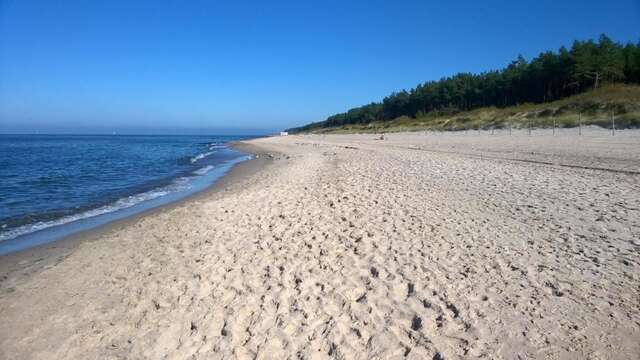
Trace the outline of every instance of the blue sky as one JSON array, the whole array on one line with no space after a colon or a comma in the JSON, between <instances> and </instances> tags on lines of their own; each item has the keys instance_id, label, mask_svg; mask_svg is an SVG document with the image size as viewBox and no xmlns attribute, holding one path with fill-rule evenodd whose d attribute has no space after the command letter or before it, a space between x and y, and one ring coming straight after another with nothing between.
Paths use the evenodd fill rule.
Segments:
<instances>
[{"instance_id":1,"label":"blue sky","mask_svg":"<svg viewBox=\"0 0 640 360\"><path fill-rule=\"evenodd\" d=\"M0 132L186 132L245 132L270 131L324 119L331 114L377 100L393 91L413 87L418 83L463 71L478 72L503 67L520 53L529 59L542 51L570 45L574 39L596 38L603 32L621 42L640 40L640 4L637 0L585 1L458 1L452 4L444 1L122 1L58 1L0 0Z\"/></svg>"}]
</instances>

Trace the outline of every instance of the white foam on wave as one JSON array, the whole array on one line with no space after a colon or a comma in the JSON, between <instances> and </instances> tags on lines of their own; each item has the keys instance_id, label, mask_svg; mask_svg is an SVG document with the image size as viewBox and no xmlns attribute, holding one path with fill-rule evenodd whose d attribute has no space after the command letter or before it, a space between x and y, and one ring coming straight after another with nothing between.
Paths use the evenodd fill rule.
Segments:
<instances>
[{"instance_id":1,"label":"white foam on wave","mask_svg":"<svg viewBox=\"0 0 640 360\"><path fill-rule=\"evenodd\" d=\"M207 152L199 154L196 156L190 159L190 162L193 163L194 163L200 160L209 156L215 152L213 151L209 151L211 152Z\"/></svg>"},{"instance_id":2,"label":"white foam on wave","mask_svg":"<svg viewBox=\"0 0 640 360\"><path fill-rule=\"evenodd\" d=\"M208 145L209 150L219 149L224 148L226 148L226 146L225 144L221 144L216 142L213 142Z\"/></svg>"},{"instance_id":3,"label":"white foam on wave","mask_svg":"<svg viewBox=\"0 0 640 360\"><path fill-rule=\"evenodd\" d=\"M206 174L213 169L214 169L214 167L213 165L210 165L206 166L197 170L193 171L193 174L198 175L204 175Z\"/></svg>"},{"instance_id":4,"label":"white foam on wave","mask_svg":"<svg viewBox=\"0 0 640 360\"><path fill-rule=\"evenodd\" d=\"M71 215L54 220L48 221L43 221L31 224L23 225L0 234L0 241L10 240L19 236L56 226L113 212L131 207L146 201L152 200L169 194L178 191L188 190L191 186L188 178L183 177L175 180L169 185L138 194L134 194L118 200L114 203L106 205L80 213Z\"/></svg>"}]
</instances>

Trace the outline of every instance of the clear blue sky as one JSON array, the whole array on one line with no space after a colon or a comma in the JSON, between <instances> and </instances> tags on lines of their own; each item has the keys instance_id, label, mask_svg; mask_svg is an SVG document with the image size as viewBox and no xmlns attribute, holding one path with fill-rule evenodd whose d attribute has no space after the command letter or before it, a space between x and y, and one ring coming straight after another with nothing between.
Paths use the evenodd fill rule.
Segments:
<instances>
[{"instance_id":1,"label":"clear blue sky","mask_svg":"<svg viewBox=\"0 0 640 360\"><path fill-rule=\"evenodd\" d=\"M520 53L529 59L542 51L570 45L574 39L596 38L603 32L620 42L640 40L640 4L639 0L579 1L362 1L129 1L0 0L0 132L169 132L205 132L274 130L324 119L329 115L382 98L391 92L462 71L478 72L503 67Z\"/></svg>"}]
</instances>

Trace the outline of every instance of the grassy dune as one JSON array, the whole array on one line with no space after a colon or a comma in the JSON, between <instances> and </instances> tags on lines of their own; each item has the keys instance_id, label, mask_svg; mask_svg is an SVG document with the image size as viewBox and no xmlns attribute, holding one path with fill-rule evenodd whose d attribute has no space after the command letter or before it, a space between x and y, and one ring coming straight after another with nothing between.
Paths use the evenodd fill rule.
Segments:
<instances>
[{"instance_id":1,"label":"grassy dune","mask_svg":"<svg viewBox=\"0 0 640 360\"><path fill-rule=\"evenodd\" d=\"M530 103L504 108L488 107L452 114L431 113L422 117L414 118L403 116L390 121L365 124L348 125L340 127L313 129L313 133L393 132L427 130L457 130L503 128L507 127L520 128L534 127L538 128L553 127L555 122L557 127L577 127L581 121L583 125L596 125L604 127L610 127L612 113L615 119L616 128L629 128L640 127L640 86L632 85L610 85L598 89L549 103L535 104Z\"/></svg>"}]
</instances>

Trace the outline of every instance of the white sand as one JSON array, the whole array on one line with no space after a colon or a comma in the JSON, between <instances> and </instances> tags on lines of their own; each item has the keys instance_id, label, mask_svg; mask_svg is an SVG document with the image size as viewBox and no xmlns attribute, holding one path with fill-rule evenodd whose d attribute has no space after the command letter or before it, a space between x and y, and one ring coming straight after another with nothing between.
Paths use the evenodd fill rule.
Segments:
<instances>
[{"instance_id":1,"label":"white sand","mask_svg":"<svg viewBox=\"0 0 640 360\"><path fill-rule=\"evenodd\" d=\"M384 141L373 140L373 135L282 137L254 140L253 144L275 155L275 161L264 170L228 186L228 191L209 194L89 237L67 256L43 266L34 259L4 266L0 278L0 359L186 358L364 358L631 359L640 359L640 173L640 133L628 130L611 137L606 132L582 136L514 136L478 134L392 134Z\"/></svg>"}]
</instances>

